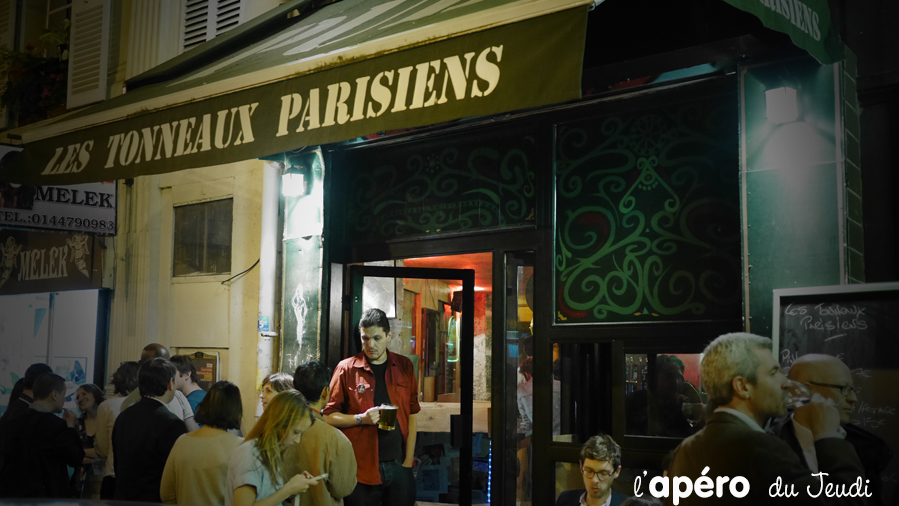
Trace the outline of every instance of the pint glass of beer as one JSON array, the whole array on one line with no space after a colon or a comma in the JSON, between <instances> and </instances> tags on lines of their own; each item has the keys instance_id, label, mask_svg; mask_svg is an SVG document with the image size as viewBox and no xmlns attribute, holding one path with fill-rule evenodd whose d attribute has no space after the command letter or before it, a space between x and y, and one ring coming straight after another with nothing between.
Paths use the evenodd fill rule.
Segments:
<instances>
[{"instance_id":1,"label":"pint glass of beer","mask_svg":"<svg viewBox=\"0 0 899 506\"><path fill-rule=\"evenodd\" d=\"M397 417L398 408L391 405L382 405L380 408L380 416L378 424L378 428L382 430L391 431L395 429Z\"/></svg>"}]
</instances>

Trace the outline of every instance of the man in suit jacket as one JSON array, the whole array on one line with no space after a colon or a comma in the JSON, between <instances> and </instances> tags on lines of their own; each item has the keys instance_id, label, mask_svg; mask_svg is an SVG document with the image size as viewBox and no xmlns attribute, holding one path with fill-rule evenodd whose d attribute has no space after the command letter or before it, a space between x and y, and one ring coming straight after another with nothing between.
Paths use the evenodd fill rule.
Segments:
<instances>
[{"instance_id":1,"label":"man in suit jacket","mask_svg":"<svg viewBox=\"0 0 899 506\"><path fill-rule=\"evenodd\" d=\"M612 484L621 472L621 451L619 445L608 435L601 433L590 438L582 447L579 463L580 470L584 481L585 489L567 491L562 493L557 500L556 506L618 506L629 497L612 489Z\"/></svg>"},{"instance_id":2,"label":"man in suit jacket","mask_svg":"<svg viewBox=\"0 0 899 506\"><path fill-rule=\"evenodd\" d=\"M139 371L138 382L142 397L138 402L120 414L114 424L112 441L115 460L116 490L114 499L149 502L161 502L160 493L161 480L167 458L177 439L188 431L184 423L164 405L165 394L173 390L176 369L172 363L162 358L152 358L142 364Z\"/></svg>"},{"instance_id":3,"label":"man in suit jacket","mask_svg":"<svg viewBox=\"0 0 899 506\"><path fill-rule=\"evenodd\" d=\"M313 410L316 422L304 432L301 444L290 446L284 456L285 475L290 476L307 471L315 477L327 472L328 477L323 480L324 486L310 487L300 495L300 504L318 506L338 506L344 503L343 498L354 492L357 482L356 476L357 466L353 446L343 432L324 421L321 411L326 405L330 397L330 388L331 370L319 361L309 361L299 366L296 370L293 381L294 388L303 394Z\"/></svg>"},{"instance_id":4,"label":"man in suit jacket","mask_svg":"<svg viewBox=\"0 0 899 506\"><path fill-rule=\"evenodd\" d=\"M840 413L840 424L846 434L845 438L856 450L864 467L866 477L870 482L869 486L872 496L868 501L869 505L885 504L882 492L882 483L881 474L893 457L893 452L883 439L851 423L851 413L854 405L858 400L851 371L842 361L833 356L820 354L807 354L797 359L790 368L788 375L789 379L806 385L811 391L833 401ZM801 410L793 415L781 418L772 424L772 431L792 448L803 464L812 472L819 472L817 453L808 422Z\"/></svg>"},{"instance_id":5,"label":"man in suit jacket","mask_svg":"<svg viewBox=\"0 0 899 506\"><path fill-rule=\"evenodd\" d=\"M719 407L709 417L705 428L681 443L675 452L668 473L668 477L687 477L694 483L703 474L717 483L718 477L743 477L749 484L748 496L736 500L726 485L721 499L705 499L694 493L679 503L688 506L704 506L711 501L717 504L743 503L748 504L865 504L865 497L811 497L821 489L821 479L812 475L787 444L762 429L768 418L785 415L785 389L788 383L771 351L772 345L770 339L746 333L734 333L718 337L705 349L701 367L702 381L711 403ZM814 440L820 470L830 474L823 479L829 484L850 485L860 480L864 484L864 470L853 447L839 433L839 412L831 401L816 395L810 404L795 410L807 417ZM793 488L797 496L788 498L770 498L771 487L778 479L785 486L781 489ZM673 496L664 499L667 506L673 504Z\"/></svg>"}]
</instances>

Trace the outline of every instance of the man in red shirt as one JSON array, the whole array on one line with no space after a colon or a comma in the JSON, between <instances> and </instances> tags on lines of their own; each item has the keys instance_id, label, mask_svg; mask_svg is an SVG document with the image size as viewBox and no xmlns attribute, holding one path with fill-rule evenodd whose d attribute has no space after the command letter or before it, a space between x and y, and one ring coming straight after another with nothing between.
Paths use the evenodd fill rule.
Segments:
<instances>
[{"instance_id":1,"label":"man in red shirt","mask_svg":"<svg viewBox=\"0 0 899 506\"><path fill-rule=\"evenodd\" d=\"M337 365L330 384L330 400L322 412L327 422L341 429L352 443L357 463L357 485L352 494L344 499L346 506L367 505L413 506L416 497L415 482L412 469L417 429L415 414L421 410L418 401L417 382L411 360L387 350L390 328L386 314L381 309L371 309L363 313L359 323L363 352L342 361ZM380 418L380 405L396 405L398 430L380 430L377 425Z\"/></svg>"}]
</instances>

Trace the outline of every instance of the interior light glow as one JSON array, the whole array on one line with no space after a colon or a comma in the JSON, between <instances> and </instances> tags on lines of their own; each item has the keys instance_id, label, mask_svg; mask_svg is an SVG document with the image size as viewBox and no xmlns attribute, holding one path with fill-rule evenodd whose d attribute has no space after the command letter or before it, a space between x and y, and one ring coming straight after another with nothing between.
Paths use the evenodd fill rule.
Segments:
<instances>
[{"instance_id":1,"label":"interior light glow","mask_svg":"<svg viewBox=\"0 0 899 506\"><path fill-rule=\"evenodd\" d=\"M766 91L766 116L769 121L776 124L781 124L795 122L799 117L796 89L789 87L771 89Z\"/></svg>"}]
</instances>

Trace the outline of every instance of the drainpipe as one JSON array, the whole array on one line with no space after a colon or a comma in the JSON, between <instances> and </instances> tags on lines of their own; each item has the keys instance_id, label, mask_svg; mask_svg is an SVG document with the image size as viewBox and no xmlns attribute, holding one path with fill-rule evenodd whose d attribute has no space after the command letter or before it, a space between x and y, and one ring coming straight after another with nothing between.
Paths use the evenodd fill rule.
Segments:
<instances>
[{"instance_id":1,"label":"drainpipe","mask_svg":"<svg viewBox=\"0 0 899 506\"><path fill-rule=\"evenodd\" d=\"M278 284L277 279L277 259L278 243L280 239L278 231L280 196L281 162L264 161L261 227L260 262L260 284L258 318L257 365L256 388L260 388L263 379L272 373L275 358L273 342L277 336L275 316L275 303Z\"/></svg>"}]
</instances>

